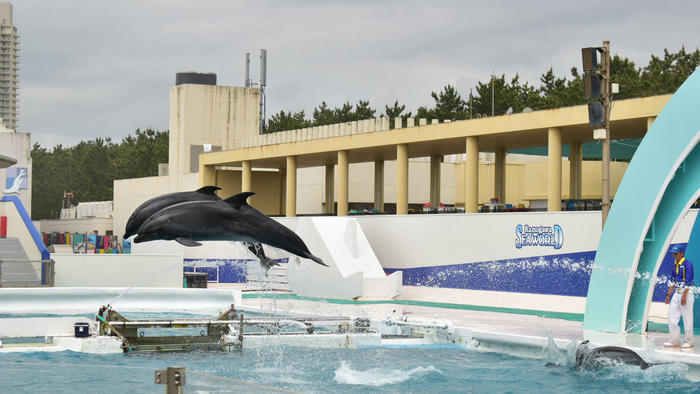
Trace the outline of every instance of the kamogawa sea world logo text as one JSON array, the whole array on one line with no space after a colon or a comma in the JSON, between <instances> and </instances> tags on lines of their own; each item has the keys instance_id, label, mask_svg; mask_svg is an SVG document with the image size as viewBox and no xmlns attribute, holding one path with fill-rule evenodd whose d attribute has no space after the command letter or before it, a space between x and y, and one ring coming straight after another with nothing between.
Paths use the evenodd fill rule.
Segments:
<instances>
[{"instance_id":1,"label":"kamogawa sea world logo text","mask_svg":"<svg viewBox=\"0 0 700 394\"><path fill-rule=\"evenodd\" d=\"M555 249L560 249L563 244L563 232L562 227L556 224L552 226L535 226L518 224L515 229L515 245L518 249L529 246L543 246L552 247Z\"/></svg>"}]
</instances>

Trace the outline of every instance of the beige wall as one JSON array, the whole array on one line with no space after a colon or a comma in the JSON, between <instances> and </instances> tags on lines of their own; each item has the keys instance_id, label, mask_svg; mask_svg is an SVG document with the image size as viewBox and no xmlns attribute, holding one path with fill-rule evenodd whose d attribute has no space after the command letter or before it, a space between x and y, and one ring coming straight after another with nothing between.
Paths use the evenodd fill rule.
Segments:
<instances>
[{"instance_id":1,"label":"beige wall","mask_svg":"<svg viewBox=\"0 0 700 394\"><path fill-rule=\"evenodd\" d=\"M280 171L257 171L253 168L252 175L252 191L257 193L248 199L248 202L257 209L268 215L279 215L282 204L280 197L280 192L282 188L281 177ZM216 170L216 184L223 189L218 191L218 195L224 199L241 192L241 170Z\"/></svg>"},{"instance_id":2,"label":"beige wall","mask_svg":"<svg viewBox=\"0 0 700 394\"><path fill-rule=\"evenodd\" d=\"M188 84L171 87L170 93L169 144L168 176L163 176L118 180L114 182L114 234L122 236L129 216L140 204L151 198L167 193L194 190L198 188L198 174L190 171L191 145L200 146L204 144L219 146L224 150L232 149L237 140L258 135L259 107L259 90L254 88ZM225 198L240 191L240 171L217 171L217 183L224 189L218 192L219 197ZM253 188L267 189L279 184L279 173L260 175L253 178ZM274 202L275 197L270 197L273 193L265 193L265 196L256 196L251 200L261 204L263 209L276 213L279 209L279 201Z\"/></svg>"},{"instance_id":3,"label":"beige wall","mask_svg":"<svg viewBox=\"0 0 700 394\"><path fill-rule=\"evenodd\" d=\"M233 149L236 140L258 135L259 109L259 90L255 88L249 88L222 86L187 84L170 87L169 154L169 175L185 174L190 173L190 146L208 144L219 146L224 150Z\"/></svg>"},{"instance_id":4,"label":"beige wall","mask_svg":"<svg viewBox=\"0 0 700 394\"><path fill-rule=\"evenodd\" d=\"M524 201L528 200L547 199L547 162L534 162L525 164L524 175L523 180L524 184L524 192L519 198ZM582 166L582 191L581 198L586 199L601 199L602 191L601 175L602 171L600 161L583 161ZM610 171L610 181L611 199L615 195L628 164L625 162L611 162ZM569 198L569 161L563 158L562 163L562 198Z\"/></svg>"},{"instance_id":5,"label":"beige wall","mask_svg":"<svg viewBox=\"0 0 700 394\"><path fill-rule=\"evenodd\" d=\"M156 196L167 193L181 191L194 190L198 188L198 178L196 173L192 174L182 175L176 179L172 176L150 177L126 179L114 181L114 202L113 225L114 235L123 236L126 224L131 213L142 203Z\"/></svg>"},{"instance_id":6,"label":"beige wall","mask_svg":"<svg viewBox=\"0 0 700 394\"><path fill-rule=\"evenodd\" d=\"M95 233L103 235L113 231L113 218L91 218L87 219L48 220L41 220L38 231L47 233L58 232L83 233L91 234ZM121 236L123 235L123 228L113 234Z\"/></svg>"}]
</instances>

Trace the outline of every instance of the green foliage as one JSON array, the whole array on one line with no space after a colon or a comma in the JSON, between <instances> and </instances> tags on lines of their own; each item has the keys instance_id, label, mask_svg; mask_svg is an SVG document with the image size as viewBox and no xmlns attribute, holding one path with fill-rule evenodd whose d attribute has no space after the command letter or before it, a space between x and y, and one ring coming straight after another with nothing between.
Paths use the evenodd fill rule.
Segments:
<instances>
[{"instance_id":1,"label":"green foliage","mask_svg":"<svg viewBox=\"0 0 700 394\"><path fill-rule=\"evenodd\" d=\"M404 125L405 125L405 119L411 117L411 112L404 113L406 105L400 105L397 99L391 108L387 104L385 107L385 116L389 118L390 122L390 128L394 129L395 118L401 117Z\"/></svg>"},{"instance_id":2,"label":"green foliage","mask_svg":"<svg viewBox=\"0 0 700 394\"><path fill-rule=\"evenodd\" d=\"M419 118L434 119L446 120L444 119L455 120L469 119L469 112L467 103L463 100L458 92L453 86L448 84L440 93L431 92L431 96L435 102L433 108L419 107L416 116Z\"/></svg>"},{"instance_id":3,"label":"green foliage","mask_svg":"<svg viewBox=\"0 0 700 394\"><path fill-rule=\"evenodd\" d=\"M321 105L315 108L313 112L313 119L311 122L311 126L319 126L353 121L372 118L377 111L369 105L369 101L359 100L357 104L353 107L349 102L344 103L341 107L333 108L329 108L324 100Z\"/></svg>"},{"instance_id":4,"label":"green foliage","mask_svg":"<svg viewBox=\"0 0 700 394\"><path fill-rule=\"evenodd\" d=\"M557 77L551 68L541 75L540 80L541 85L537 88L526 83L521 84L517 74L509 83L503 75L477 84L476 90L478 95L473 97L471 110L474 115L478 114L487 116L491 114L492 80L494 97L493 114L498 115L504 114L510 106L514 112L519 112L527 106L535 110L577 105L586 103L582 77L575 66L571 70L571 79ZM615 100L671 93L675 91L700 64L700 49L688 53L683 46L676 54L665 50L663 58L652 55L648 65L642 68L637 67L633 61L615 54L611 59L611 81L620 85L620 92L614 95Z\"/></svg>"},{"instance_id":5,"label":"green foliage","mask_svg":"<svg viewBox=\"0 0 700 394\"><path fill-rule=\"evenodd\" d=\"M270 120L267 123L265 133L269 133L288 130L305 128L311 126L311 122L305 118L304 110L294 113L290 111L288 112L281 110L280 112L272 116Z\"/></svg>"},{"instance_id":6,"label":"green foliage","mask_svg":"<svg viewBox=\"0 0 700 394\"><path fill-rule=\"evenodd\" d=\"M158 175L158 163L168 162L168 131L161 132L150 129L143 130L137 129L134 136L130 135L124 138L120 144L113 143L110 138L83 141L72 147L65 148L61 145L56 145L51 152L38 144L34 144L31 155L33 171L32 202L32 219L38 220L58 217L62 204L64 191L74 191L73 202L113 200L113 180Z\"/></svg>"},{"instance_id":7,"label":"green foliage","mask_svg":"<svg viewBox=\"0 0 700 394\"><path fill-rule=\"evenodd\" d=\"M539 78L539 87L526 82L521 82L518 74L509 80L502 74L477 83L474 96L470 94L469 101L463 100L458 90L453 86L448 84L438 92L431 92L433 107L418 106L415 117L420 118L448 120L459 120L485 116L505 114L511 107L513 113L520 112L529 107L533 110L549 109L586 103L582 76L576 67L570 68L570 77L558 77L551 67ZM675 54L665 50L663 57L652 55L648 65L642 68L637 67L633 61L615 54L611 60L611 81L620 84L620 92L614 96L615 100L670 93L674 92L700 64L700 49L688 53L684 47ZM369 106L369 101L359 100L354 107L348 101L338 108L329 108L325 101L313 110L312 120L305 119L303 111L295 113L281 111L270 120L268 132L354 121L375 117L376 111ZM396 100L392 106L385 106L385 115L390 118L391 128L396 117L408 118L412 116L411 112L405 112L406 107Z\"/></svg>"}]
</instances>

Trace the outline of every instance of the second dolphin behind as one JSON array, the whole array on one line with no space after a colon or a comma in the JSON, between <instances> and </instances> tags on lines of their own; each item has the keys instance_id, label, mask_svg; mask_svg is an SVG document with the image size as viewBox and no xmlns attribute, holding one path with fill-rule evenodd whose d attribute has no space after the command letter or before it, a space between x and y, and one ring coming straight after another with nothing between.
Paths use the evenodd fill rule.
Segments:
<instances>
[{"instance_id":1,"label":"second dolphin behind","mask_svg":"<svg viewBox=\"0 0 700 394\"><path fill-rule=\"evenodd\" d=\"M247 198L256 193L250 192L244 192L220 201L201 201L185 202L167 207L157 212L147 219L140 228L134 242L138 243L154 240L174 240L186 246L197 246L202 245L198 241L226 240L231 241L257 242L285 250L300 257L307 258L321 265L328 266L321 259L313 255L300 237L288 228L258 211L247 203Z\"/></svg>"},{"instance_id":2,"label":"second dolphin behind","mask_svg":"<svg viewBox=\"0 0 700 394\"><path fill-rule=\"evenodd\" d=\"M143 203L136 208L129 218L125 229L124 240L136 234L144 222L155 213L167 207L185 202L198 201L222 201L216 194L216 191L222 189L217 186L205 186L194 191L169 193L152 198ZM259 260L261 265L267 270L278 263L266 256L262 247L259 243L246 242L245 245Z\"/></svg>"}]
</instances>

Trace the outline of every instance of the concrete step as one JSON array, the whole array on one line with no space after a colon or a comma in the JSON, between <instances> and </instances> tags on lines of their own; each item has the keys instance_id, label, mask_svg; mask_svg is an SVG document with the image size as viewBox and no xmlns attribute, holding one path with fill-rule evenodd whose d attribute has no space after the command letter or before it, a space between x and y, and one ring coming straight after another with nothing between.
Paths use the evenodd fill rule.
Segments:
<instances>
[{"instance_id":1,"label":"concrete step","mask_svg":"<svg viewBox=\"0 0 700 394\"><path fill-rule=\"evenodd\" d=\"M0 238L0 261L5 260L0 268L0 286L32 285L36 285L40 284L41 263L37 262L28 262L29 259L18 238ZM19 260L17 261L6 261L8 260Z\"/></svg>"}]
</instances>

